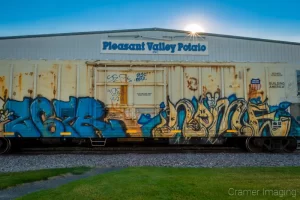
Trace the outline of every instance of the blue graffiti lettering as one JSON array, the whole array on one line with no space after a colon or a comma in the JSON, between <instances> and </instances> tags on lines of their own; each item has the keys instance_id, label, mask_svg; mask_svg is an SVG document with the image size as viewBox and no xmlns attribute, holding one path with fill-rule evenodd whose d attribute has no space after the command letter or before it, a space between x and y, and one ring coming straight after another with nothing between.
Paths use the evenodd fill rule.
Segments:
<instances>
[{"instance_id":1,"label":"blue graffiti lettering","mask_svg":"<svg viewBox=\"0 0 300 200\"><path fill-rule=\"evenodd\" d=\"M60 133L64 131L64 127L62 123L62 122L55 118L54 112L51 104L49 100L43 97L40 97L35 99L32 103L30 107L31 116L34 123L39 130L43 137L60 137Z\"/></svg>"},{"instance_id":2,"label":"blue graffiti lettering","mask_svg":"<svg viewBox=\"0 0 300 200\"><path fill-rule=\"evenodd\" d=\"M7 132L13 132L19 134L21 136L40 137L41 135L32 121L31 118L30 109L29 111L30 103L31 99L26 97L25 97L23 101L17 101L9 99L5 102L4 109L8 110L14 114L9 118L10 120L4 127Z\"/></svg>"},{"instance_id":3,"label":"blue graffiti lettering","mask_svg":"<svg viewBox=\"0 0 300 200\"><path fill-rule=\"evenodd\" d=\"M5 122L7 121L1 129L7 132L13 132L21 137L61 137L61 132L69 132L72 134L67 137L126 137L126 126L121 120L109 120L105 122L104 120L106 113L104 104L101 102L89 97L82 97L78 98L74 97L70 97L70 101L66 102L54 99L52 102L43 97L39 97L33 100L33 99L26 97L22 101L18 101L9 99L5 102L1 116L5 114Z\"/></svg>"},{"instance_id":4,"label":"blue graffiti lettering","mask_svg":"<svg viewBox=\"0 0 300 200\"><path fill-rule=\"evenodd\" d=\"M146 75L148 75L144 72L139 72L141 73L137 73L136 76L136 82L138 82L146 80Z\"/></svg>"}]
</instances>

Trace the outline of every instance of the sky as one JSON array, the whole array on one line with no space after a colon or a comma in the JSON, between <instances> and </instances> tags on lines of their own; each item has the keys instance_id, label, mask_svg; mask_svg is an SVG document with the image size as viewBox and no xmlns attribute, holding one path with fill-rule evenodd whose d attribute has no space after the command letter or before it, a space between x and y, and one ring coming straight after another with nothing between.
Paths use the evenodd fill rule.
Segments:
<instances>
[{"instance_id":1,"label":"sky","mask_svg":"<svg viewBox=\"0 0 300 200\"><path fill-rule=\"evenodd\" d=\"M111 30L128 29L151 28L155 27L162 28L183 30L189 24L199 24L207 33L212 33L232 35L279 40L287 41L300 42L300 0L189 0L153 0L149 1L137 0L84 0L80 1L72 0L51 0L47 1L37 0L12 0L6 1L2 0L0 8L0 36L7 36L41 34L94 31Z\"/></svg>"}]
</instances>

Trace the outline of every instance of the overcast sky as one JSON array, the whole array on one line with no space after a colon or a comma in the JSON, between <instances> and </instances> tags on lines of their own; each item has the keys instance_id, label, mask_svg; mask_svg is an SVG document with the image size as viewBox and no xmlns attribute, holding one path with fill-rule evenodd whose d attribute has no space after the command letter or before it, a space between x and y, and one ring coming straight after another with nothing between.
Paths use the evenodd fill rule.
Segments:
<instances>
[{"instance_id":1,"label":"overcast sky","mask_svg":"<svg viewBox=\"0 0 300 200\"><path fill-rule=\"evenodd\" d=\"M80 1L72 0L51 0L47 1L37 0L13 0L5 1L1 1L0 12L0 36L56 33L109 30L147 28L157 27L183 30L186 25L193 23L199 24L206 32L271 39L300 42L300 0L205 0L153 0L149 1L137 0L86 0Z\"/></svg>"}]
</instances>

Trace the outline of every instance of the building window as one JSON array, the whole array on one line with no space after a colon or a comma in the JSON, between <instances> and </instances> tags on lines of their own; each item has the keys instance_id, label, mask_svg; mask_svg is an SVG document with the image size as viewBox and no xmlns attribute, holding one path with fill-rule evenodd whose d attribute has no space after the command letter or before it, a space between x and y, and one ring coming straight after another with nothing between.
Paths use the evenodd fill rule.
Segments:
<instances>
[{"instance_id":1,"label":"building window","mask_svg":"<svg viewBox=\"0 0 300 200\"><path fill-rule=\"evenodd\" d=\"M297 94L299 97L300 93L300 70L295 71L297 72Z\"/></svg>"}]
</instances>

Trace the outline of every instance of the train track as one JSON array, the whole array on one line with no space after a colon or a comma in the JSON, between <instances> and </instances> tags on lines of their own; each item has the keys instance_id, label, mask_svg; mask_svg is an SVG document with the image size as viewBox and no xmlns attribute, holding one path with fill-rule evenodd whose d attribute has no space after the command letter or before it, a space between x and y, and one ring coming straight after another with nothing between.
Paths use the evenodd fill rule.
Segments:
<instances>
[{"instance_id":1,"label":"train track","mask_svg":"<svg viewBox=\"0 0 300 200\"><path fill-rule=\"evenodd\" d=\"M125 154L163 154L186 153L248 153L238 148L228 147L94 147L90 148L86 147L51 147L47 148L24 148L17 152L12 155L36 155L41 154L45 155L64 154L96 154L102 155ZM293 152L300 155L300 150Z\"/></svg>"},{"instance_id":2,"label":"train track","mask_svg":"<svg viewBox=\"0 0 300 200\"><path fill-rule=\"evenodd\" d=\"M22 155L33 155L42 154L46 155L59 154L102 154L106 155L117 154L127 154L131 153L138 154L149 154L172 153L246 153L240 149L236 148L222 147L95 147L91 148L85 147L53 147L49 148L24 148L20 151L13 154Z\"/></svg>"}]
</instances>

